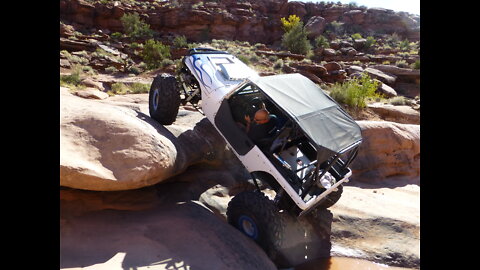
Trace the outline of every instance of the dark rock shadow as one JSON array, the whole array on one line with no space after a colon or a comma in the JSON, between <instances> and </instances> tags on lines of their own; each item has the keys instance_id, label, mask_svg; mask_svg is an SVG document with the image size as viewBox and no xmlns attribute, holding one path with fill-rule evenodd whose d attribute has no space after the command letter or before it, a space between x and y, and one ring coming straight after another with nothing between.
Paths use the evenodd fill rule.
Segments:
<instances>
[{"instance_id":1,"label":"dark rock shadow","mask_svg":"<svg viewBox=\"0 0 480 270\"><path fill-rule=\"evenodd\" d=\"M103 264L106 270L109 266L121 267L125 269L136 269L140 267L160 265L166 269L204 269L207 259L209 269L276 269L272 263L252 241L243 237L240 233L217 218L207 209L199 204L189 201L182 203L161 205L152 209L141 211L102 210L70 218L65 226L61 227L60 256L60 268L81 267Z\"/></svg>"},{"instance_id":2,"label":"dark rock shadow","mask_svg":"<svg viewBox=\"0 0 480 270\"><path fill-rule=\"evenodd\" d=\"M298 218L292 216L284 212L285 224L284 239L282 244L282 248L279 252L282 256L275 262L279 268L295 267L310 262L316 262L330 257L331 247L331 227L333 219L333 214L326 208L321 210L315 210L304 217Z\"/></svg>"}]
</instances>

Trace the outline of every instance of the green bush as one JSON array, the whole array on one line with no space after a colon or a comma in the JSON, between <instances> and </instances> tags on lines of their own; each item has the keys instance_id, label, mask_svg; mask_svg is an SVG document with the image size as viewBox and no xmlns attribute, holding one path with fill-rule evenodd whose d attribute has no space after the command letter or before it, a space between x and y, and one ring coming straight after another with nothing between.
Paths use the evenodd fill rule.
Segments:
<instances>
[{"instance_id":1,"label":"green bush","mask_svg":"<svg viewBox=\"0 0 480 270\"><path fill-rule=\"evenodd\" d=\"M333 22L326 24L325 28L325 32L331 32L338 35L341 35L345 33L344 24L344 23L339 22L335 21L331 21Z\"/></svg>"},{"instance_id":2,"label":"green bush","mask_svg":"<svg viewBox=\"0 0 480 270\"><path fill-rule=\"evenodd\" d=\"M118 70L116 67L112 66L108 67L107 67L103 70L108 74L113 74L119 71Z\"/></svg>"},{"instance_id":3,"label":"green bush","mask_svg":"<svg viewBox=\"0 0 480 270\"><path fill-rule=\"evenodd\" d=\"M141 55L148 69L152 69L157 68L162 66L162 60L170 58L170 47L158 41L152 39L145 41Z\"/></svg>"},{"instance_id":4,"label":"green bush","mask_svg":"<svg viewBox=\"0 0 480 270\"><path fill-rule=\"evenodd\" d=\"M420 59L416 60L412 65L412 68L415 69L420 69Z\"/></svg>"},{"instance_id":5,"label":"green bush","mask_svg":"<svg viewBox=\"0 0 480 270\"><path fill-rule=\"evenodd\" d=\"M331 47L329 45L328 39L322 35L316 37L314 41L315 47L316 48L327 48Z\"/></svg>"},{"instance_id":6,"label":"green bush","mask_svg":"<svg viewBox=\"0 0 480 270\"><path fill-rule=\"evenodd\" d=\"M60 78L60 83L62 86L65 85L75 85L75 86L79 85L81 81L81 77L80 76L82 71L82 67L79 65L74 65L73 67L70 75L61 75Z\"/></svg>"},{"instance_id":7,"label":"green bush","mask_svg":"<svg viewBox=\"0 0 480 270\"><path fill-rule=\"evenodd\" d=\"M237 58L241 61L247 65L251 64L250 63L250 60L248 56L242 55L238 55Z\"/></svg>"},{"instance_id":8,"label":"green bush","mask_svg":"<svg viewBox=\"0 0 480 270\"><path fill-rule=\"evenodd\" d=\"M284 63L285 62L281 59L279 59L274 63L273 68L276 69L281 69L283 67Z\"/></svg>"},{"instance_id":9,"label":"green bush","mask_svg":"<svg viewBox=\"0 0 480 270\"><path fill-rule=\"evenodd\" d=\"M360 33L356 33L351 35L352 39L356 40L357 39L362 39L362 35Z\"/></svg>"},{"instance_id":10,"label":"green bush","mask_svg":"<svg viewBox=\"0 0 480 270\"><path fill-rule=\"evenodd\" d=\"M130 87L130 89L133 94L148 93L150 88L150 85L141 83L133 83Z\"/></svg>"},{"instance_id":11,"label":"green bush","mask_svg":"<svg viewBox=\"0 0 480 270\"><path fill-rule=\"evenodd\" d=\"M116 39L118 39L122 37L123 35L123 34L119 32L115 32L111 34L111 38Z\"/></svg>"},{"instance_id":12,"label":"green bush","mask_svg":"<svg viewBox=\"0 0 480 270\"><path fill-rule=\"evenodd\" d=\"M308 32L304 29L302 21L293 26L290 30L283 35L282 40L282 46L286 49L293 53L307 55L311 51L312 47L307 37Z\"/></svg>"},{"instance_id":13,"label":"green bush","mask_svg":"<svg viewBox=\"0 0 480 270\"><path fill-rule=\"evenodd\" d=\"M396 96L398 97L394 97L389 100L389 103L393 105L407 105L407 102L405 97L401 96Z\"/></svg>"},{"instance_id":14,"label":"green bush","mask_svg":"<svg viewBox=\"0 0 480 270\"><path fill-rule=\"evenodd\" d=\"M366 39L365 48L367 48L367 49L373 46L376 42L375 38L371 36L368 36Z\"/></svg>"},{"instance_id":15,"label":"green bush","mask_svg":"<svg viewBox=\"0 0 480 270\"><path fill-rule=\"evenodd\" d=\"M126 94L129 89L124 83L116 82L118 83L113 83L111 86L111 92L113 92L115 94Z\"/></svg>"},{"instance_id":16,"label":"green bush","mask_svg":"<svg viewBox=\"0 0 480 270\"><path fill-rule=\"evenodd\" d=\"M366 102L368 98L376 98L381 96L376 92L379 83L376 81L374 81L364 72L360 78L354 78L350 80L343 83L337 83L329 88L330 92L330 96L338 102L350 106L354 108L366 108Z\"/></svg>"},{"instance_id":17,"label":"green bush","mask_svg":"<svg viewBox=\"0 0 480 270\"><path fill-rule=\"evenodd\" d=\"M129 94L133 94L148 93L149 91L150 85L141 83L132 83L131 85L127 85L123 83L118 82L112 84L111 89L108 94L116 94L120 95Z\"/></svg>"},{"instance_id":18,"label":"green bush","mask_svg":"<svg viewBox=\"0 0 480 270\"><path fill-rule=\"evenodd\" d=\"M408 42L408 39L404 39L406 40L401 41L399 44L400 49L404 51L410 50L410 46L411 47L409 40Z\"/></svg>"},{"instance_id":19,"label":"green bush","mask_svg":"<svg viewBox=\"0 0 480 270\"><path fill-rule=\"evenodd\" d=\"M249 59L251 62L255 63L259 62L260 59L259 58L256 54L254 54L250 56Z\"/></svg>"},{"instance_id":20,"label":"green bush","mask_svg":"<svg viewBox=\"0 0 480 270\"><path fill-rule=\"evenodd\" d=\"M173 46L177 48L181 48L188 47L188 45L186 37L183 35L179 36L176 36L173 40Z\"/></svg>"},{"instance_id":21,"label":"green bush","mask_svg":"<svg viewBox=\"0 0 480 270\"><path fill-rule=\"evenodd\" d=\"M153 30L151 30L149 25L142 20L140 18L139 14L135 12L130 14L127 13L123 15L120 19L123 26L124 30L127 35L128 36L132 38L149 38L153 37Z\"/></svg>"}]
</instances>

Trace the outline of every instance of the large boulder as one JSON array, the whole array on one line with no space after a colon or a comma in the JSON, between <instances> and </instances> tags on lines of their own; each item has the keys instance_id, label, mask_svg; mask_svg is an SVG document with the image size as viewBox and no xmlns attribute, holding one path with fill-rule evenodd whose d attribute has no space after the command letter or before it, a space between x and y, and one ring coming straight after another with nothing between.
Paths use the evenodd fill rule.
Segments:
<instances>
[{"instance_id":1,"label":"large boulder","mask_svg":"<svg viewBox=\"0 0 480 270\"><path fill-rule=\"evenodd\" d=\"M374 183L380 182L387 178L392 177L405 179L413 183L419 183L420 171L420 125L412 124L403 124L386 121L357 121L362 131L363 141L359 149L358 154L351 166L353 173L352 179L356 181Z\"/></svg>"},{"instance_id":2,"label":"large boulder","mask_svg":"<svg viewBox=\"0 0 480 270\"><path fill-rule=\"evenodd\" d=\"M393 86L395 83L397 78L395 75L389 74L386 73L374 68L366 67L364 70L369 76L375 79L377 79L386 84L390 86Z\"/></svg>"},{"instance_id":3,"label":"large boulder","mask_svg":"<svg viewBox=\"0 0 480 270\"><path fill-rule=\"evenodd\" d=\"M366 106L381 117L383 120L406 124L415 124L420 125L420 112L412 108L412 106L406 105L397 105L377 103L373 103Z\"/></svg>"},{"instance_id":4,"label":"large boulder","mask_svg":"<svg viewBox=\"0 0 480 270\"><path fill-rule=\"evenodd\" d=\"M326 22L324 18L320 16L314 16L309 19L305 25L305 28L308 32L308 38L313 39L314 39L322 34L323 34L324 30L325 30Z\"/></svg>"},{"instance_id":5,"label":"large boulder","mask_svg":"<svg viewBox=\"0 0 480 270\"><path fill-rule=\"evenodd\" d=\"M184 110L180 110L178 125L173 125L168 129L159 124L148 116L148 104L139 104L117 101L84 99L73 95L64 90L61 93L60 116L60 185L79 189L103 191L134 189L156 184L184 171L188 166L202 162L209 162L214 156L219 157L225 152L225 142L205 118L201 114Z\"/></svg>"}]
</instances>

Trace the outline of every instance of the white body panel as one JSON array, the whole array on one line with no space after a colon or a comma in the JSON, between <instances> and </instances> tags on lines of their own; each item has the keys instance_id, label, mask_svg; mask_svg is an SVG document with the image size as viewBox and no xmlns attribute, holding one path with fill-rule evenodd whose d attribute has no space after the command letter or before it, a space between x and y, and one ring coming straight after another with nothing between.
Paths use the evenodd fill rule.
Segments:
<instances>
[{"instance_id":1,"label":"white body panel","mask_svg":"<svg viewBox=\"0 0 480 270\"><path fill-rule=\"evenodd\" d=\"M202 109L205 115L213 125L215 115L223 99L237 87L247 78L254 78L259 76L254 70L250 68L234 56L227 54L195 54L186 58L185 63L199 82L201 89Z\"/></svg>"}]
</instances>

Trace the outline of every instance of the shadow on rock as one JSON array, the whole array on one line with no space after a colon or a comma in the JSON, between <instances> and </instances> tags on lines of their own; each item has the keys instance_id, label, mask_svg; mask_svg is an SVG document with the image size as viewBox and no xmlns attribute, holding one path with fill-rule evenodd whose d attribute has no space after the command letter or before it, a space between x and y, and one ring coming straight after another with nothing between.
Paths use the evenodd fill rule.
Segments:
<instances>
[{"instance_id":1,"label":"shadow on rock","mask_svg":"<svg viewBox=\"0 0 480 270\"><path fill-rule=\"evenodd\" d=\"M93 266L108 269L128 269L148 266L164 269L171 267L175 269L204 269L207 263L209 269L276 269L274 265L262 251L250 240L242 236L241 233L214 216L209 210L199 204L190 202L160 205L150 209L138 211L101 210L87 213L77 216L64 217L60 233L60 268Z\"/></svg>"},{"instance_id":2,"label":"shadow on rock","mask_svg":"<svg viewBox=\"0 0 480 270\"><path fill-rule=\"evenodd\" d=\"M333 216L331 212L327 209L313 211L305 217L296 218L287 213L283 213L285 223L282 246L279 251L278 259L273 260L279 268L293 267L304 264L311 261L316 261L330 257L331 245L330 237L331 233L331 227Z\"/></svg>"}]
</instances>

